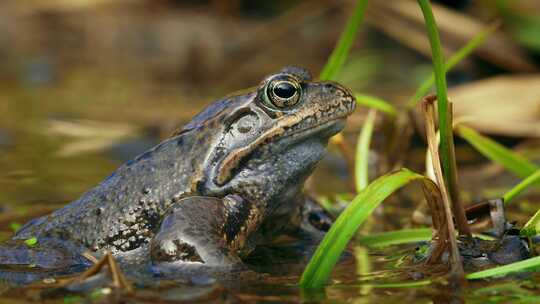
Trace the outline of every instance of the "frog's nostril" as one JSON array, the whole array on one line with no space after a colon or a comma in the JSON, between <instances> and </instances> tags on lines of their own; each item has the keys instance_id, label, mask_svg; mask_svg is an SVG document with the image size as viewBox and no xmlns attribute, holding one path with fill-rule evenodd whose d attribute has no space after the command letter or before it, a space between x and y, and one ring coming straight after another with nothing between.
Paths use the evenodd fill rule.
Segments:
<instances>
[{"instance_id":1,"label":"frog's nostril","mask_svg":"<svg viewBox=\"0 0 540 304\"><path fill-rule=\"evenodd\" d=\"M352 92L349 88L339 85L338 88L342 91L344 96L353 98L354 100L354 96Z\"/></svg>"},{"instance_id":2,"label":"frog's nostril","mask_svg":"<svg viewBox=\"0 0 540 304\"><path fill-rule=\"evenodd\" d=\"M320 87L323 93L328 95L331 99L333 103L339 106L339 108L347 113L347 115L351 113L355 110L356 106L356 101L352 91L348 88L336 82L330 81L327 82L323 82Z\"/></svg>"},{"instance_id":3,"label":"frog's nostril","mask_svg":"<svg viewBox=\"0 0 540 304\"><path fill-rule=\"evenodd\" d=\"M353 94L351 90L345 87L338 83L334 82L325 82L323 86L324 90L330 92L335 92L345 97L348 97L353 98Z\"/></svg>"},{"instance_id":4,"label":"frog's nostril","mask_svg":"<svg viewBox=\"0 0 540 304\"><path fill-rule=\"evenodd\" d=\"M340 87L335 83L325 83L324 86L324 90L328 92L333 92L340 91Z\"/></svg>"}]
</instances>

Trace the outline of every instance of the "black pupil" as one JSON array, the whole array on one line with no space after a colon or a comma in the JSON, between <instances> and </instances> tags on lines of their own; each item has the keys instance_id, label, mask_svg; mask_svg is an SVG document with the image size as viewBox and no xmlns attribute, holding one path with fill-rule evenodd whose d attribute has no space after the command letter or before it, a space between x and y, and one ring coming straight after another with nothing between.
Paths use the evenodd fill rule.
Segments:
<instances>
[{"instance_id":1,"label":"black pupil","mask_svg":"<svg viewBox=\"0 0 540 304\"><path fill-rule=\"evenodd\" d=\"M296 92L296 88L291 84L287 82L282 82L280 83L279 83L273 88L273 92L277 97L281 98L286 99L290 98L294 96Z\"/></svg>"}]
</instances>

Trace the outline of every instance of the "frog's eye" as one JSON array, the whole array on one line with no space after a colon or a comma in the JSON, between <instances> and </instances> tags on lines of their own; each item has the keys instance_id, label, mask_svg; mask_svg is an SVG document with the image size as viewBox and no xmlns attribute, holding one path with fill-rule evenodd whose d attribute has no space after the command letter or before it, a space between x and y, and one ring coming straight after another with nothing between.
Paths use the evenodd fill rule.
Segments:
<instances>
[{"instance_id":1,"label":"frog's eye","mask_svg":"<svg viewBox=\"0 0 540 304\"><path fill-rule=\"evenodd\" d=\"M287 77L277 77L270 80L267 84L264 97L266 102L271 105L279 109L284 109L289 108L295 105L299 102L301 94L301 85L295 80L291 78Z\"/></svg>"}]
</instances>

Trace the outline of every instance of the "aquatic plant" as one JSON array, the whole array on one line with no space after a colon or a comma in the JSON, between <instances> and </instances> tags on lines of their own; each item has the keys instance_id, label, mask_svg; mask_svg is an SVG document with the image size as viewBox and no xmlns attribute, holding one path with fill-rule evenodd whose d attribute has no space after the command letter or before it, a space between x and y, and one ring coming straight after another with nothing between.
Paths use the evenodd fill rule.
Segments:
<instances>
[{"instance_id":1,"label":"aquatic plant","mask_svg":"<svg viewBox=\"0 0 540 304\"><path fill-rule=\"evenodd\" d=\"M493 24L474 37L445 63L443 59L436 23L428 0L417 0L423 14L432 51L433 74L423 82L408 102L406 107L409 111L426 95L435 82L437 96L440 148L435 139L434 118L430 113L434 108L428 104L436 99L427 100L424 106L426 119L429 123L427 130L434 168L438 167L439 177L437 181L440 187L424 176L405 169L381 176L371 183L368 182L368 157L370 141L373 132L376 110L370 111L358 138L355 166L355 184L358 194L338 218L317 249L306 268L300 280L300 286L306 289L318 289L326 284L334 267L346 246L357 230L373 211L378 206L395 191L414 180L420 180L446 209L446 214L438 219L438 227L395 231L361 237L359 243L368 246L382 246L429 239L435 231L441 233L441 221L446 220L446 236L451 242L452 271L457 274L463 273L457 253L451 218L455 218L461 234L470 234L462 205L457 182L457 168L454 149L452 114L452 107L448 100L445 74L485 41L488 36L497 28L498 23ZM530 186L538 183L540 176L537 166L494 141L481 135L472 129L460 124L456 128L457 133L488 158L502 165L519 176L527 178L506 193L503 198L508 203ZM320 79L333 79L345 61L356 31L350 28L359 25L368 1L358 1L356 8L322 74ZM477 279L530 269L540 265L540 259L534 258L515 263L465 275L466 279ZM378 110L395 119L399 111L391 104L376 97L355 93L358 104ZM540 215L534 216L526 226L530 231L537 232L533 229L540 221ZM428 279L421 284L431 284Z\"/></svg>"}]
</instances>

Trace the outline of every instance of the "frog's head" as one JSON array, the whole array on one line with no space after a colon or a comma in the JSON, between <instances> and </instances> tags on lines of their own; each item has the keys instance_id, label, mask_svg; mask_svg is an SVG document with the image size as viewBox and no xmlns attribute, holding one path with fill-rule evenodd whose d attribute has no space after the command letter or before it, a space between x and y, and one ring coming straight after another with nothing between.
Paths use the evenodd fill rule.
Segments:
<instances>
[{"instance_id":1,"label":"frog's head","mask_svg":"<svg viewBox=\"0 0 540 304\"><path fill-rule=\"evenodd\" d=\"M300 186L323 155L329 138L344 128L345 118L355 110L355 100L350 91L337 83L312 81L308 71L295 67L287 67L282 70L265 78L257 88L243 94L232 96L211 106L201 113L190 123L192 128L203 121L206 127L211 126L215 131L209 145L199 174L194 181L194 186L198 193L209 195L221 195L232 192L247 191L255 197L259 198L262 192L285 191L286 184Z\"/></svg>"}]
</instances>

